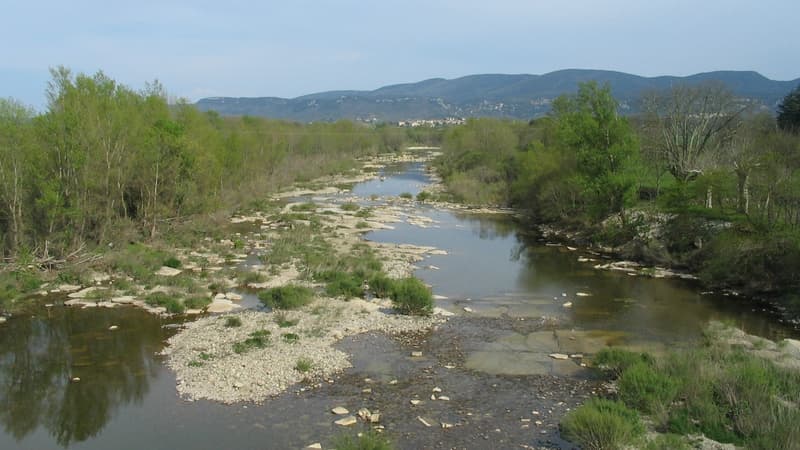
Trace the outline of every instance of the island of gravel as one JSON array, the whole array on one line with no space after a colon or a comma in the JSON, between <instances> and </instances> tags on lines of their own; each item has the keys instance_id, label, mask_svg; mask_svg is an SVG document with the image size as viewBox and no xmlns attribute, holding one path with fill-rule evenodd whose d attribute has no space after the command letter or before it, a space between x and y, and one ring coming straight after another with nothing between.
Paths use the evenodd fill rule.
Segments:
<instances>
[{"instance_id":1,"label":"island of gravel","mask_svg":"<svg viewBox=\"0 0 800 450\"><path fill-rule=\"evenodd\" d=\"M310 304L295 310L238 310L235 300L215 299L207 310L225 313L205 317L187 324L169 340L163 353L167 358L167 365L176 373L178 393L187 400L207 399L224 403L263 401L305 381L307 386L330 380L334 375L351 366L348 355L334 347L345 336L376 331L392 334L425 330L446 319L449 313L436 307L432 316L410 316L396 313L389 298L332 298L324 294L323 285L315 282L298 258L279 264L256 264L249 268L267 281L249 283L246 287L257 290L289 285L307 286L315 291L314 299ZM356 180L337 178L315 181L316 189L297 189L276 195L271 201L282 201L281 221L272 220L275 212L253 211L230 218L233 224L253 224L260 232L247 234L246 246L268 256L277 241L287 234L313 230L308 239L321 239L342 257L364 246L381 262L383 272L392 280L410 276L416 263L428 255L446 253L433 247L367 242L362 239L362 233L372 230L392 228L392 223L401 222L421 227L435 226L429 218L413 214L413 201L397 197L365 208L351 206L365 201L331 185L365 180L368 176ZM242 348L243 344L256 337L258 345ZM368 168L380 167L381 161L367 163ZM401 162L420 158L405 156ZM218 303L221 309L212 308Z\"/></svg>"}]
</instances>

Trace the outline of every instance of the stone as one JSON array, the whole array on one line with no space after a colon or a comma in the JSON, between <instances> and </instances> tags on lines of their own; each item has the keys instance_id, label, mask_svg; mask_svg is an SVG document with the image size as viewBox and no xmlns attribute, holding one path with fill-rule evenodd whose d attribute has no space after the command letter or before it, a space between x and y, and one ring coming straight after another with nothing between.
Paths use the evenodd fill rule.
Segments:
<instances>
[{"instance_id":1,"label":"stone","mask_svg":"<svg viewBox=\"0 0 800 450\"><path fill-rule=\"evenodd\" d=\"M111 331L117 330L119 327L117 325L113 325L109 327L108 330Z\"/></svg>"},{"instance_id":2,"label":"stone","mask_svg":"<svg viewBox=\"0 0 800 450\"><path fill-rule=\"evenodd\" d=\"M4 323L8 320L4 317L0 316L0 324Z\"/></svg>"},{"instance_id":3,"label":"stone","mask_svg":"<svg viewBox=\"0 0 800 450\"><path fill-rule=\"evenodd\" d=\"M398 380L396 379L394 379L388 382L390 383L387 384L394 385L398 384Z\"/></svg>"},{"instance_id":4,"label":"stone","mask_svg":"<svg viewBox=\"0 0 800 450\"><path fill-rule=\"evenodd\" d=\"M53 292L64 292L69 293L77 291L81 289L81 286L79 285L62 284L58 286L57 287Z\"/></svg>"},{"instance_id":5,"label":"stone","mask_svg":"<svg viewBox=\"0 0 800 450\"><path fill-rule=\"evenodd\" d=\"M344 415L349 414L349 410L343 407L339 406L332 409L331 412L336 415Z\"/></svg>"},{"instance_id":6,"label":"stone","mask_svg":"<svg viewBox=\"0 0 800 450\"><path fill-rule=\"evenodd\" d=\"M570 357L570 358L577 359L583 359L584 357L584 355L579 353L575 354L571 354Z\"/></svg>"},{"instance_id":7,"label":"stone","mask_svg":"<svg viewBox=\"0 0 800 450\"><path fill-rule=\"evenodd\" d=\"M435 394L431 394L430 399L434 401L436 400L436 398Z\"/></svg>"},{"instance_id":8,"label":"stone","mask_svg":"<svg viewBox=\"0 0 800 450\"><path fill-rule=\"evenodd\" d=\"M357 423L357 419L356 417L351 415L341 419L337 420L334 422L336 425L343 426L351 426Z\"/></svg>"},{"instance_id":9,"label":"stone","mask_svg":"<svg viewBox=\"0 0 800 450\"><path fill-rule=\"evenodd\" d=\"M422 357L423 355L424 354L420 351L412 351L411 353L411 357Z\"/></svg>"},{"instance_id":10,"label":"stone","mask_svg":"<svg viewBox=\"0 0 800 450\"><path fill-rule=\"evenodd\" d=\"M417 417L417 418L421 423L427 427L431 427L432 426L431 423L422 417L420 416Z\"/></svg>"},{"instance_id":11,"label":"stone","mask_svg":"<svg viewBox=\"0 0 800 450\"><path fill-rule=\"evenodd\" d=\"M82 380L78 377L74 377L70 380L73 382L79 382Z\"/></svg>"},{"instance_id":12,"label":"stone","mask_svg":"<svg viewBox=\"0 0 800 450\"><path fill-rule=\"evenodd\" d=\"M466 312L471 313L473 312L473 309L469 307L465 307L462 309Z\"/></svg>"},{"instance_id":13,"label":"stone","mask_svg":"<svg viewBox=\"0 0 800 450\"><path fill-rule=\"evenodd\" d=\"M559 360L568 360L569 358L570 357L566 354L558 353L552 353L548 355L550 356L548 357Z\"/></svg>"},{"instance_id":14,"label":"stone","mask_svg":"<svg viewBox=\"0 0 800 450\"><path fill-rule=\"evenodd\" d=\"M235 301L239 301L243 299L242 295L236 293L230 292L229 292L225 294L225 297L229 300Z\"/></svg>"},{"instance_id":15,"label":"stone","mask_svg":"<svg viewBox=\"0 0 800 450\"><path fill-rule=\"evenodd\" d=\"M576 296L581 297L588 297L592 295L590 293L582 292L578 292L577 291Z\"/></svg>"},{"instance_id":16,"label":"stone","mask_svg":"<svg viewBox=\"0 0 800 450\"><path fill-rule=\"evenodd\" d=\"M447 396L440 396L439 395L438 400L443 401L448 401L451 399Z\"/></svg>"},{"instance_id":17,"label":"stone","mask_svg":"<svg viewBox=\"0 0 800 450\"><path fill-rule=\"evenodd\" d=\"M369 420L372 414L369 410L365 408L362 408L358 410L357 414L361 419L365 421Z\"/></svg>"},{"instance_id":18,"label":"stone","mask_svg":"<svg viewBox=\"0 0 800 450\"><path fill-rule=\"evenodd\" d=\"M442 389L438 387L434 387L432 390L432 392L437 393L441 393L442 391Z\"/></svg>"},{"instance_id":19,"label":"stone","mask_svg":"<svg viewBox=\"0 0 800 450\"><path fill-rule=\"evenodd\" d=\"M420 404L421 402L422 401L417 399L414 399L410 400L411 405L416 406Z\"/></svg>"},{"instance_id":20,"label":"stone","mask_svg":"<svg viewBox=\"0 0 800 450\"><path fill-rule=\"evenodd\" d=\"M363 394L368 394L372 393L372 389L370 388L365 388L361 390Z\"/></svg>"},{"instance_id":21,"label":"stone","mask_svg":"<svg viewBox=\"0 0 800 450\"><path fill-rule=\"evenodd\" d=\"M68 297L72 299L82 299L87 297L93 292L104 288L92 287L88 287L79 291L75 292L69 294Z\"/></svg>"},{"instance_id":22,"label":"stone","mask_svg":"<svg viewBox=\"0 0 800 450\"><path fill-rule=\"evenodd\" d=\"M313 443L308 445L303 449L306 450L321 450L322 448L322 447L321 443Z\"/></svg>"},{"instance_id":23,"label":"stone","mask_svg":"<svg viewBox=\"0 0 800 450\"><path fill-rule=\"evenodd\" d=\"M565 308L571 308L573 305L573 303L571 302L565 302L562 306Z\"/></svg>"},{"instance_id":24,"label":"stone","mask_svg":"<svg viewBox=\"0 0 800 450\"><path fill-rule=\"evenodd\" d=\"M441 423L441 428L446 429L452 428L454 425L450 423L442 422Z\"/></svg>"},{"instance_id":25,"label":"stone","mask_svg":"<svg viewBox=\"0 0 800 450\"><path fill-rule=\"evenodd\" d=\"M240 382L234 382L232 386L236 389L240 389L245 386Z\"/></svg>"},{"instance_id":26,"label":"stone","mask_svg":"<svg viewBox=\"0 0 800 450\"><path fill-rule=\"evenodd\" d=\"M114 303L121 304L132 304L134 303L136 299L132 296L120 296L118 297L112 297L110 301Z\"/></svg>"},{"instance_id":27,"label":"stone","mask_svg":"<svg viewBox=\"0 0 800 450\"><path fill-rule=\"evenodd\" d=\"M375 423L379 423L381 415L378 413L372 413L369 417L369 422L375 424Z\"/></svg>"},{"instance_id":28,"label":"stone","mask_svg":"<svg viewBox=\"0 0 800 450\"><path fill-rule=\"evenodd\" d=\"M177 269L165 266L162 266L159 270L155 272L155 275L169 277L173 277L183 272L179 269Z\"/></svg>"}]
</instances>

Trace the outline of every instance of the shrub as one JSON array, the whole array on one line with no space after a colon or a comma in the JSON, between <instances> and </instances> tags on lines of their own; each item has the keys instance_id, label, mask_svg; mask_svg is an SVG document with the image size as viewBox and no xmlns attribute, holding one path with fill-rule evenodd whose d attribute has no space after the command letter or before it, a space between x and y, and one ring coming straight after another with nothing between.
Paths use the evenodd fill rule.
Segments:
<instances>
[{"instance_id":1,"label":"shrub","mask_svg":"<svg viewBox=\"0 0 800 450\"><path fill-rule=\"evenodd\" d=\"M381 298L388 298L390 295L394 286L394 281L386 276L383 272L378 272L371 277L368 282L370 289L375 296Z\"/></svg>"},{"instance_id":2,"label":"shrub","mask_svg":"<svg viewBox=\"0 0 800 450\"><path fill-rule=\"evenodd\" d=\"M281 328L286 328L294 326L299 323L299 319L289 320L286 315L287 314L281 313L283 312L275 314L274 318L277 325Z\"/></svg>"},{"instance_id":3,"label":"shrub","mask_svg":"<svg viewBox=\"0 0 800 450\"><path fill-rule=\"evenodd\" d=\"M200 309L204 308L211 303L211 298L207 296L194 296L184 300L184 306L189 309Z\"/></svg>"},{"instance_id":4,"label":"shrub","mask_svg":"<svg viewBox=\"0 0 800 450\"><path fill-rule=\"evenodd\" d=\"M402 279L395 281L392 289L391 296L394 308L398 311L404 314L421 315L431 315L433 308L433 303L432 294L429 288L417 278L412 277Z\"/></svg>"},{"instance_id":5,"label":"shrub","mask_svg":"<svg viewBox=\"0 0 800 450\"><path fill-rule=\"evenodd\" d=\"M261 292L257 295L263 304L275 309L296 309L310 303L313 297L313 291L309 288L303 286L293 285L285 285L287 286L276 287Z\"/></svg>"},{"instance_id":6,"label":"shrub","mask_svg":"<svg viewBox=\"0 0 800 450\"><path fill-rule=\"evenodd\" d=\"M244 353L255 348L265 348L269 345L270 331L266 330L260 330L251 333L247 339L241 342L234 343L233 348L234 352L238 354Z\"/></svg>"},{"instance_id":7,"label":"shrub","mask_svg":"<svg viewBox=\"0 0 800 450\"><path fill-rule=\"evenodd\" d=\"M224 326L230 328L237 327L241 327L242 323L241 319L237 316L227 316L225 322Z\"/></svg>"},{"instance_id":8,"label":"shrub","mask_svg":"<svg viewBox=\"0 0 800 450\"><path fill-rule=\"evenodd\" d=\"M666 412L678 392L678 382L662 372L657 372L653 366L644 362L638 362L627 368L619 378L619 391L620 399L627 405L646 413L657 414Z\"/></svg>"},{"instance_id":9,"label":"shrub","mask_svg":"<svg viewBox=\"0 0 800 450\"><path fill-rule=\"evenodd\" d=\"M659 434L653 439L648 441L643 448L645 450L688 450L691 448L689 443L684 436L673 434Z\"/></svg>"},{"instance_id":10,"label":"shrub","mask_svg":"<svg viewBox=\"0 0 800 450\"><path fill-rule=\"evenodd\" d=\"M343 204L339 207L344 211L347 211L352 212L356 211L360 209L359 205L353 202L348 202Z\"/></svg>"},{"instance_id":11,"label":"shrub","mask_svg":"<svg viewBox=\"0 0 800 450\"><path fill-rule=\"evenodd\" d=\"M400 194L399 197L405 199L412 199L413 197L414 196L410 193L408 192L404 192Z\"/></svg>"},{"instance_id":12,"label":"shrub","mask_svg":"<svg viewBox=\"0 0 800 450\"><path fill-rule=\"evenodd\" d=\"M350 273L338 271L327 271L317 275L316 278L327 282L325 291L328 296L335 297L343 296L347 298L356 297L363 297L362 278Z\"/></svg>"},{"instance_id":13,"label":"shrub","mask_svg":"<svg viewBox=\"0 0 800 450\"><path fill-rule=\"evenodd\" d=\"M637 412L628 408L621 402L597 398L593 398L575 410L567 414L561 422L562 434L566 439L577 443L586 450L609 450L620 449L635 442L643 434L644 429Z\"/></svg>"},{"instance_id":14,"label":"shrub","mask_svg":"<svg viewBox=\"0 0 800 450\"><path fill-rule=\"evenodd\" d=\"M355 226L358 229L366 229L370 227L369 223L368 223L364 221L360 221L356 223Z\"/></svg>"},{"instance_id":15,"label":"shrub","mask_svg":"<svg viewBox=\"0 0 800 450\"><path fill-rule=\"evenodd\" d=\"M387 437L374 431L370 431L363 433L359 436L341 435L335 440L333 445L335 450L393 450L394 447Z\"/></svg>"},{"instance_id":16,"label":"shrub","mask_svg":"<svg viewBox=\"0 0 800 450\"><path fill-rule=\"evenodd\" d=\"M595 355L593 361L595 365L603 369L611 372L615 377L619 377L628 367L641 362L652 362L652 357L643 353L637 353L614 347L610 347L603 349Z\"/></svg>"},{"instance_id":17,"label":"shrub","mask_svg":"<svg viewBox=\"0 0 800 450\"><path fill-rule=\"evenodd\" d=\"M179 314L184 312L185 308L183 303L172 295L161 292L155 292L145 296L145 302L152 306L162 306L166 308L167 312L175 314Z\"/></svg>"},{"instance_id":18,"label":"shrub","mask_svg":"<svg viewBox=\"0 0 800 450\"><path fill-rule=\"evenodd\" d=\"M163 266L169 267L177 269L181 266L181 261L175 257L173 256L168 257L170 258L165 259L162 263Z\"/></svg>"},{"instance_id":19,"label":"shrub","mask_svg":"<svg viewBox=\"0 0 800 450\"><path fill-rule=\"evenodd\" d=\"M424 202L429 199L433 197L432 196L429 192L423 191L422 191L417 194L416 199L416 200L420 202Z\"/></svg>"},{"instance_id":20,"label":"shrub","mask_svg":"<svg viewBox=\"0 0 800 450\"><path fill-rule=\"evenodd\" d=\"M361 208L361 209L357 211L354 215L354 216L362 218L368 218L372 216L373 214L373 208Z\"/></svg>"},{"instance_id":21,"label":"shrub","mask_svg":"<svg viewBox=\"0 0 800 450\"><path fill-rule=\"evenodd\" d=\"M302 203L294 205L291 208L292 211L301 212L308 212L316 210L317 206L315 203L311 202L305 202L307 203Z\"/></svg>"},{"instance_id":22,"label":"shrub","mask_svg":"<svg viewBox=\"0 0 800 450\"><path fill-rule=\"evenodd\" d=\"M310 371L313 366L313 362L309 359L305 358L301 358L299 359L298 359L295 365L295 370L302 373L306 373Z\"/></svg>"},{"instance_id":23,"label":"shrub","mask_svg":"<svg viewBox=\"0 0 800 450\"><path fill-rule=\"evenodd\" d=\"M294 343L298 342L300 338L298 334L292 333L285 333L281 335L285 342L290 343Z\"/></svg>"}]
</instances>

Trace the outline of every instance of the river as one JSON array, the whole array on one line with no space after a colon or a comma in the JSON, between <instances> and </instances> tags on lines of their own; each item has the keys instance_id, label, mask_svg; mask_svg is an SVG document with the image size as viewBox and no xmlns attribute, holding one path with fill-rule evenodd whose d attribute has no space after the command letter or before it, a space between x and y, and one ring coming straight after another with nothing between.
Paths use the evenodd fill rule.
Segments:
<instances>
[{"instance_id":1,"label":"river","mask_svg":"<svg viewBox=\"0 0 800 450\"><path fill-rule=\"evenodd\" d=\"M577 405L591 391L591 373L579 365L580 360L555 361L547 355L552 352L591 353L608 344L658 351L695 342L710 319L728 321L751 333L774 339L799 335L797 331L780 323L775 315L733 296L702 292L698 284L690 280L649 278L593 269L603 258L588 252L543 242L505 215L474 215L417 204L415 213L432 219L426 227L400 222L391 229L366 233L367 240L437 246L448 253L420 261L416 275L434 287L438 305L458 315L434 332L399 342L376 334L348 339L341 346L352 353L354 365L332 384L310 391L293 390L263 404L222 405L206 401L187 402L177 397L174 377L158 355L178 321L159 318L133 308L75 310L61 306L46 307L53 299L42 299L0 326L0 449L225 449L299 448L315 441L327 442L340 431L331 423L329 407L340 403L356 409L364 403L383 410L385 426L400 448L449 448L455 445L471 448L517 448L521 445L566 445L557 435L558 409ZM416 194L428 180L423 165L415 163L385 174L387 178L358 184L352 191L368 205L405 192ZM424 386L435 386L454 393L452 402L435 402L423 414L406 404ZM416 419L425 415L466 427L457 434L438 427L426 428ZM535 430L528 417L538 411L552 416ZM409 348L424 348L426 358L408 359ZM393 390L383 385L393 379L400 379Z\"/></svg>"}]
</instances>

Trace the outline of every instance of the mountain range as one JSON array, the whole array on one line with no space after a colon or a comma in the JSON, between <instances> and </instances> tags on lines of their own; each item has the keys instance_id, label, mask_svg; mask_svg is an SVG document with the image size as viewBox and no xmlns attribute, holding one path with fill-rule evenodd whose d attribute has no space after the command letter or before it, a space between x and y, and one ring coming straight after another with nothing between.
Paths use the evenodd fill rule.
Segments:
<instances>
[{"instance_id":1,"label":"mountain range","mask_svg":"<svg viewBox=\"0 0 800 450\"><path fill-rule=\"evenodd\" d=\"M679 83L694 84L711 81L721 81L738 97L759 103L772 111L785 95L800 83L800 78L789 81L774 81L752 71L715 71L682 77L674 76L645 77L621 72L599 70L567 69L540 75L521 74L517 75L493 74L472 75L454 79L435 78L413 83L391 85L370 91L347 90L322 92L289 99L276 97L214 97L201 99L195 104L199 109L216 111L223 115L251 115L305 122L347 119L375 122L477 117L501 117L519 119L530 119L547 113L553 99L562 94L576 92L578 83L593 80L601 84L608 83L622 110L631 113L638 111L638 100L643 91L662 90Z\"/></svg>"}]
</instances>

